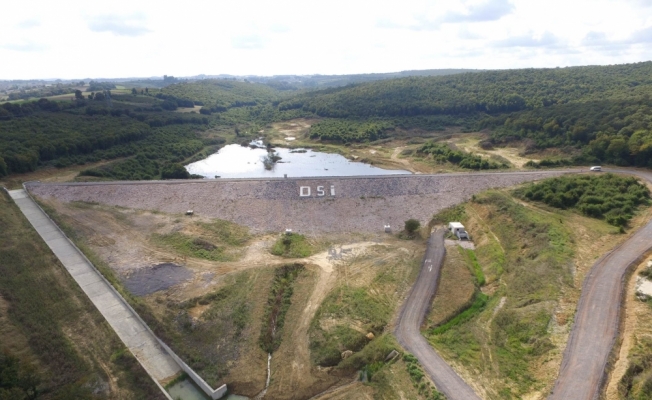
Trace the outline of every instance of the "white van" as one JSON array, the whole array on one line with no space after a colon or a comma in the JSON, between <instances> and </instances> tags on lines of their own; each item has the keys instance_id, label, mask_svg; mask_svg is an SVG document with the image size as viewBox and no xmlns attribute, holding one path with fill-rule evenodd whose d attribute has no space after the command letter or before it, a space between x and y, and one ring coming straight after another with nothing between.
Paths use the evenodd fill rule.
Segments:
<instances>
[{"instance_id":1,"label":"white van","mask_svg":"<svg viewBox=\"0 0 652 400\"><path fill-rule=\"evenodd\" d=\"M600 172L602 170L601 167L602 166L592 166L590 169L590 171L596 172Z\"/></svg>"}]
</instances>

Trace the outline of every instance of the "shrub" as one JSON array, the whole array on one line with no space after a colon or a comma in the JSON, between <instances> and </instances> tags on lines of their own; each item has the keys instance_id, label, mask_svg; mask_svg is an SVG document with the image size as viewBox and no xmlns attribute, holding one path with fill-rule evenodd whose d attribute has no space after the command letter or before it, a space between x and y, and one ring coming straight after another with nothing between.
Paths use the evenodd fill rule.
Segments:
<instances>
[{"instance_id":1,"label":"shrub","mask_svg":"<svg viewBox=\"0 0 652 400\"><path fill-rule=\"evenodd\" d=\"M280 237L271 248L271 253L275 255L290 258L302 258L310 256L314 250L304 235L293 233L289 234L285 234Z\"/></svg>"},{"instance_id":2,"label":"shrub","mask_svg":"<svg viewBox=\"0 0 652 400\"><path fill-rule=\"evenodd\" d=\"M414 219L409 219L405 221L405 230L408 234L412 234L417 231L420 227L420 223L418 220Z\"/></svg>"}]
</instances>

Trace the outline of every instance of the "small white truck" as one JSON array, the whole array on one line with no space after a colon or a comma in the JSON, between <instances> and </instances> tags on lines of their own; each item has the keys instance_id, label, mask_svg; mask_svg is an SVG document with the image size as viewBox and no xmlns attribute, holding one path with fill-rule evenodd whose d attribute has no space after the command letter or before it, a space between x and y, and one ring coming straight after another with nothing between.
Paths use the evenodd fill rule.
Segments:
<instances>
[{"instance_id":1,"label":"small white truck","mask_svg":"<svg viewBox=\"0 0 652 400\"><path fill-rule=\"evenodd\" d=\"M467 232L466 231L464 226L459 222L450 222L448 228L450 232L456 236L460 240L469 240L469 237Z\"/></svg>"}]
</instances>

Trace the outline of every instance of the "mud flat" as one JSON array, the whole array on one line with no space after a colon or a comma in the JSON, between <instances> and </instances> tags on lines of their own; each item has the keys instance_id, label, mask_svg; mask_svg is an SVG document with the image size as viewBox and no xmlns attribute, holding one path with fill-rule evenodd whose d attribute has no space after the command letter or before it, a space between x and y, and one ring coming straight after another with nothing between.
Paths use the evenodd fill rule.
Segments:
<instances>
[{"instance_id":1,"label":"mud flat","mask_svg":"<svg viewBox=\"0 0 652 400\"><path fill-rule=\"evenodd\" d=\"M303 233L380 232L386 224L401 229L405 220L415 217L425 224L435 212L468 199L473 195L487 189L513 186L521 183L561 175L570 171L552 171L392 176L360 177L325 177L321 178L216 180L83 183L29 183L27 187L34 195L44 198L53 198L64 202L79 201L92 202L137 209L153 210L181 214L190 209L194 210L195 216L225 219L248 227L255 233L276 232L289 228Z\"/></svg>"}]
</instances>

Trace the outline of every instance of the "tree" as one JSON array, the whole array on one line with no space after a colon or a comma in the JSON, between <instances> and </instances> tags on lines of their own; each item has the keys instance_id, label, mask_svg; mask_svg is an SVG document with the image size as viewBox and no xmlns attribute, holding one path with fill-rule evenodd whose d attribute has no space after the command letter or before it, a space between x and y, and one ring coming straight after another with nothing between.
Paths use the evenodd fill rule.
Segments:
<instances>
[{"instance_id":1,"label":"tree","mask_svg":"<svg viewBox=\"0 0 652 400\"><path fill-rule=\"evenodd\" d=\"M132 95L137 95L137 91L136 88L132 88Z\"/></svg>"},{"instance_id":2,"label":"tree","mask_svg":"<svg viewBox=\"0 0 652 400\"><path fill-rule=\"evenodd\" d=\"M408 234L412 234L417 231L420 227L420 223L418 220L414 219L409 219L405 221L405 230Z\"/></svg>"},{"instance_id":3,"label":"tree","mask_svg":"<svg viewBox=\"0 0 652 400\"><path fill-rule=\"evenodd\" d=\"M105 96L104 93L100 92L99 92L94 95L94 100L98 101L102 101L105 100Z\"/></svg>"},{"instance_id":4,"label":"tree","mask_svg":"<svg viewBox=\"0 0 652 400\"><path fill-rule=\"evenodd\" d=\"M79 90L75 90L74 95L75 95L75 99L83 99L83 95L81 91Z\"/></svg>"},{"instance_id":5,"label":"tree","mask_svg":"<svg viewBox=\"0 0 652 400\"><path fill-rule=\"evenodd\" d=\"M0 156L0 177L8 175L8 172L7 165L4 159Z\"/></svg>"},{"instance_id":6,"label":"tree","mask_svg":"<svg viewBox=\"0 0 652 400\"><path fill-rule=\"evenodd\" d=\"M161 108L162 108L169 111L173 111L177 109L178 105L176 101L172 100L166 100L161 104Z\"/></svg>"},{"instance_id":7,"label":"tree","mask_svg":"<svg viewBox=\"0 0 652 400\"><path fill-rule=\"evenodd\" d=\"M164 166L161 173L162 179L189 179L190 175L188 171L179 163L173 163Z\"/></svg>"}]
</instances>

